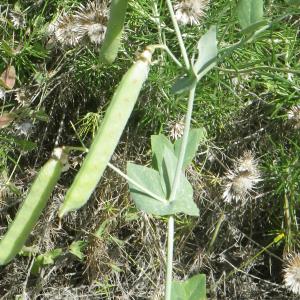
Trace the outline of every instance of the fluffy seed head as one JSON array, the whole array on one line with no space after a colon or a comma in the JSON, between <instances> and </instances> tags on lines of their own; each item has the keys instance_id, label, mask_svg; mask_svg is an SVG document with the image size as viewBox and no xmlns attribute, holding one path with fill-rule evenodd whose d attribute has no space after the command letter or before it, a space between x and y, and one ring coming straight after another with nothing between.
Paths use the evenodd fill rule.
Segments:
<instances>
[{"instance_id":1,"label":"fluffy seed head","mask_svg":"<svg viewBox=\"0 0 300 300\"><path fill-rule=\"evenodd\" d=\"M298 254L291 255L286 258L285 265L283 270L284 274L284 283L287 289L291 291L296 294L300 294L300 254L296 253Z\"/></svg>"},{"instance_id":2,"label":"fluffy seed head","mask_svg":"<svg viewBox=\"0 0 300 300\"><path fill-rule=\"evenodd\" d=\"M240 201L245 205L245 200L249 197L254 190L257 183L261 181L260 174L258 169L257 162L251 152L247 150L242 157L236 160L234 165L235 167L233 171L231 169L226 175L226 183L224 186L223 198L225 202L231 203L233 201L239 202Z\"/></svg>"},{"instance_id":3,"label":"fluffy seed head","mask_svg":"<svg viewBox=\"0 0 300 300\"><path fill-rule=\"evenodd\" d=\"M175 12L175 16L179 24L184 25L197 25L200 23L200 19L205 15L205 10L207 7L209 1L207 0L180 0L174 7Z\"/></svg>"},{"instance_id":4,"label":"fluffy seed head","mask_svg":"<svg viewBox=\"0 0 300 300\"><path fill-rule=\"evenodd\" d=\"M299 129L300 127L300 104L294 106L293 105L287 113L287 116L290 121L295 129Z\"/></svg>"},{"instance_id":5,"label":"fluffy seed head","mask_svg":"<svg viewBox=\"0 0 300 300\"><path fill-rule=\"evenodd\" d=\"M79 42L83 37L85 33L85 32L78 22L76 18L73 16L65 15L61 15L55 23L55 24L49 29L54 31L55 38L56 38L58 42L65 46L74 46L78 44Z\"/></svg>"},{"instance_id":6,"label":"fluffy seed head","mask_svg":"<svg viewBox=\"0 0 300 300\"><path fill-rule=\"evenodd\" d=\"M236 167L237 168L239 172L249 171L251 174L255 175L259 175L258 164L257 160L254 157L251 151L247 151L245 152L244 152L243 156L237 160Z\"/></svg>"},{"instance_id":7,"label":"fluffy seed head","mask_svg":"<svg viewBox=\"0 0 300 300\"><path fill-rule=\"evenodd\" d=\"M9 15L13 24L16 29L23 28L24 28L26 23L25 17L21 12L12 11Z\"/></svg>"},{"instance_id":8,"label":"fluffy seed head","mask_svg":"<svg viewBox=\"0 0 300 300\"><path fill-rule=\"evenodd\" d=\"M85 6L81 5L78 10L76 14L76 19L77 17L78 22L86 32L92 43L99 44L103 41L106 32L108 17L108 12L107 3L98 1L90 2Z\"/></svg>"},{"instance_id":9,"label":"fluffy seed head","mask_svg":"<svg viewBox=\"0 0 300 300\"><path fill-rule=\"evenodd\" d=\"M169 134L172 139L175 140L180 139L178 138L182 137L184 130L184 122L183 117L181 120L173 122L169 125Z\"/></svg>"}]
</instances>

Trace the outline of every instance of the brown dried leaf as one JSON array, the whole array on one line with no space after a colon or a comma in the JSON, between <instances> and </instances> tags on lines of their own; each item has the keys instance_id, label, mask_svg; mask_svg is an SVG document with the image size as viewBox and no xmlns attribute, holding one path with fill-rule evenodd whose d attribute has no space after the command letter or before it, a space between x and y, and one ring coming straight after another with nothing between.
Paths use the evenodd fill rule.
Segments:
<instances>
[{"instance_id":1,"label":"brown dried leaf","mask_svg":"<svg viewBox=\"0 0 300 300\"><path fill-rule=\"evenodd\" d=\"M5 113L1 116L0 117L0 129L7 127L15 118L15 115L10 113Z\"/></svg>"},{"instance_id":2,"label":"brown dried leaf","mask_svg":"<svg viewBox=\"0 0 300 300\"><path fill-rule=\"evenodd\" d=\"M8 66L6 70L1 74L1 85L2 85L7 89L12 89L14 87L16 80L16 74L15 67L13 66Z\"/></svg>"}]
</instances>

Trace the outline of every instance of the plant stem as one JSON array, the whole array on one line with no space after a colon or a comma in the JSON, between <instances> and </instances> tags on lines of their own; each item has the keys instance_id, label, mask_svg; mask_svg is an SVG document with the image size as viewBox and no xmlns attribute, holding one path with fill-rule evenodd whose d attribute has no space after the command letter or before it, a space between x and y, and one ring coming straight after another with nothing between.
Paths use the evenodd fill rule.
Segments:
<instances>
[{"instance_id":1,"label":"plant stem","mask_svg":"<svg viewBox=\"0 0 300 300\"><path fill-rule=\"evenodd\" d=\"M179 27L176 19L171 1L172 0L166 0L166 2L168 6L168 8L172 21L176 34L181 51L184 61L185 65L187 69L190 69L190 64L187 53Z\"/></svg>"},{"instance_id":2,"label":"plant stem","mask_svg":"<svg viewBox=\"0 0 300 300\"><path fill-rule=\"evenodd\" d=\"M154 45L154 47L158 49L162 49L165 50L172 60L181 68L182 68L182 64L180 62L171 51L168 47L167 45L161 44L162 45L158 44L160 45Z\"/></svg>"},{"instance_id":3,"label":"plant stem","mask_svg":"<svg viewBox=\"0 0 300 300\"><path fill-rule=\"evenodd\" d=\"M124 173L119 169L110 163L108 163L108 167L109 167L125 179L130 183L134 185L139 189L156 200L163 203L167 205L169 204L167 200L162 198L148 190L148 189L139 184L131 178Z\"/></svg>"},{"instance_id":4,"label":"plant stem","mask_svg":"<svg viewBox=\"0 0 300 300\"><path fill-rule=\"evenodd\" d=\"M196 86L197 83L195 82L190 92L189 96L187 114L186 114L184 131L180 151L179 158L177 163L175 177L172 186L172 190L169 198L169 202L174 201L178 187L180 182L180 178L182 173L182 169L188 138L189 133L194 101ZM168 240L167 263L166 287L165 300L171 300L172 275L173 263L173 255L174 233L174 217L170 216L168 220Z\"/></svg>"},{"instance_id":5,"label":"plant stem","mask_svg":"<svg viewBox=\"0 0 300 300\"><path fill-rule=\"evenodd\" d=\"M188 136L189 134L192 115L194 99L195 95L196 85L197 83L195 82L192 87L190 91L189 96L187 112L185 120L183 137L182 138L182 142L179 155L178 161L177 163L175 176L173 181L171 193L169 199L170 202L174 201L178 187L180 182L180 178L182 173L182 168L188 140Z\"/></svg>"},{"instance_id":6,"label":"plant stem","mask_svg":"<svg viewBox=\"0 0 300 300\"><path fill-rule=\"evenodd\" d=\"M173 263L173 255L174 235L174 217L172 216L170 216L168 220L168 231L167 260L167 266L166 285L165 296L165 300L171 300L172 277Z\"/></svg>"}]
</instances>

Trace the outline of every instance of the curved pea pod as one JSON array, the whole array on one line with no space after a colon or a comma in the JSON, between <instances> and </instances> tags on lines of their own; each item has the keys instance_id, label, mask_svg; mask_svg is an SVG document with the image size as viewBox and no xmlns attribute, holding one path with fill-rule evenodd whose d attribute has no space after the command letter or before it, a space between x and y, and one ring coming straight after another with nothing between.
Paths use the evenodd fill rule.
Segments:
<instances>
[{"instance_id":1,"label":"curved pea pod","mask_svg":"<svg viewBox=\"0 0 300 300\"><path fill-rule=\"evenodd\" d=\"M26 198L13 221L9 226L8 230L0 242L0 265L4 265L8 263L19 253L42 212L60 176L67 159L67 155L62 148L56 148L53 152L52 156L40 170Z\"/></svg>"},{"instance_id":2,"label":"curved pea pod","mask_svg":"<svg viewBox=\"0 0 300 300\"><path fill-rule=\"evenodd\" d=\"M149 47L143 52L135 63L125 74L115 92L99 129L93 141L89 151L78 173L75 178L73 183L67 192L64 202L60 208L59 213L60 218L69 211L78 209L85 204L88 200L100 179L117 145L135 104L143 84L147 78L153 49Z\"/></svg>"},{"instance_id":3,"label":"curved pea pod","mask_svg":"<svg viewBox=\"0 0 300 300\"><path fill-rule=\"evenodd\" d=\"M128 3L128 0L112 0L110 8L110 14L107 29L104 40L102 46L100 50L100 58L105 62L109 64L113 63L117 55L121 40L125 19L126 12Z\"/></svg>"}]
</instances>

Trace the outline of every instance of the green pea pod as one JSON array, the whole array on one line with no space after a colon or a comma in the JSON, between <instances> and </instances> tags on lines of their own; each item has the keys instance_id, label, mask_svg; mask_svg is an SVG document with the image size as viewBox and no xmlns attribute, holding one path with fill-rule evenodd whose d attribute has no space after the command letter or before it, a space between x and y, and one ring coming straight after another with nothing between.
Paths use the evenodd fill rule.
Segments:
<instances>
[{"instance_id":1,"label":"green pea pod","mask_svg":"<svg viewBox=\"0 0 300 300\"><path fill-rule=\"evenodd\" d=\"M43 209L46 205L47 201L51 194L59 178L67 158L66 154L62 148L56 148L53 152L52 156L39 172L24 202L18 212L14 220L10 225L7 232L0 242L0 265L4 265L8 263L19 253L42 212Z\"/></svg>"},{"instance_id":2,"label":"green pea pod","mask_svg":"<svg viewBox=\"0 0 300 300\"><path fill-rule=\"evenodd\" d=\"M143 84L147 78L153 49L149 47L141 54L139 58L123 77L115 92L99 129L93 141L89 151L72 185L67 192L64 202L59 211L60 218L68 212L79 208L85 204L88 200L100 179L117 145L135 104Z\"/></svg>"},{"instance_id":3,"label":"green pea pod","mask_svg":"<svg viewBox=\"0 0 300 300\"><path fill-rule=\"evenodd\" d=\"M102 46L100 50L100 58L105 62L109 64L113 63L117 55L121 40L125 19L126 12L127 8L128 0L112 0L110 9L110 13L107 30L105 36Z\"/></svg>"}]
</instances>

